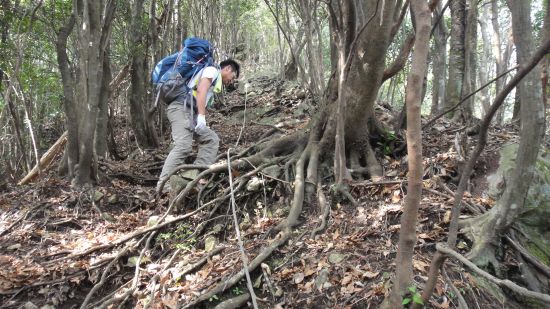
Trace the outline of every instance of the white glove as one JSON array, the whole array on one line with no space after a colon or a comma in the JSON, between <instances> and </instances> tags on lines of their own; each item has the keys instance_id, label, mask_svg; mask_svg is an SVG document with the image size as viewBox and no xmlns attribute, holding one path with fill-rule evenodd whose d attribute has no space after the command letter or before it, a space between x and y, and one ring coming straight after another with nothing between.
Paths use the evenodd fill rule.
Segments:
<instances>
[{"instance_id":1,"label":"white glove","mask_svg":"<svg viewBox=\"0 0 550 309\"><path fill-rule=\"evenodd\" d=\"M198 114L197 119L197 123L195 127L195 132L199 132L207 128L205 116L206 115Z\"/></svg>"}]
</instances>

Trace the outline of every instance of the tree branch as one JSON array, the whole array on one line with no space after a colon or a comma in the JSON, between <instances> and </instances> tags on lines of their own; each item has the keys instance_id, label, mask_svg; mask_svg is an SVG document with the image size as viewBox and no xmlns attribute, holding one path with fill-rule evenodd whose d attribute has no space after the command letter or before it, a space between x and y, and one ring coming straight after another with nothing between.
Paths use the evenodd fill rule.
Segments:
<instances>
[{"instance_id":1,"label":"tree branch","mask_svg":"<svg viewBox=\"0 0 550 309\"><path fill-rule=\"evenodd\" d=\"M411 32L405 40L398 55L390 66L385 69L383 75L382 79L381 84L387 80L391 78L396 74L403 69L414 44L415 40L415 32Z\"/></svg>"}]
</instances>

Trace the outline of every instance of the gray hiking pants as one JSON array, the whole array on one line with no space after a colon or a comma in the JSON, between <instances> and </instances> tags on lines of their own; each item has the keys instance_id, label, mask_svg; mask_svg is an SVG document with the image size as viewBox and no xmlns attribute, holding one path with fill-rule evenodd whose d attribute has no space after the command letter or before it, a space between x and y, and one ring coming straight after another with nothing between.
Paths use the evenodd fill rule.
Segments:
<instances>
[{"instance_id":1,"label":"gray hiking pants","mask_svg":"<svg viewBox=\"0 0 550 309\"><path fill-rule=\"evenodd\" d=\"M178 102L172 102L166 109L167 116L171 124L172 134L174 145L166 159L157 185L157 189L161 182L180 165L184 164L184 160L192 151L192 147L193 137L195 136L198 143L198 153L194 165L208 165L214 163L218 151L219 141L219 137L213 130L208 127L198 132L194 132L195 122L194 115L192 115L190 109L185 104Z\"/></svg>"}]
</instances>

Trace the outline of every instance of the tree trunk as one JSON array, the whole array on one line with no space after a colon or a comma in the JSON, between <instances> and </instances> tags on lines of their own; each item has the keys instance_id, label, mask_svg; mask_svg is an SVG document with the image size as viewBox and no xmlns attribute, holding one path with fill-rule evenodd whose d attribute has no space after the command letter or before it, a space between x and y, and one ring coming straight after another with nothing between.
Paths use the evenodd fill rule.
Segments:
<instances>
[{"instance_id":1,"label":"tree trunk","mask_svg":"<svg viewBox=\"0 0 550 309\"><path fill-rule=\"evenodd\" d=\"M116 1L106 1L106 7L102 7L102 1L84 0L76 0L74 3L78 28L77 42L78 50L78 62L80 74L77 89L79 101L78 135L79 155L77 172L73 181L73 185L84 185L92 182L95 175L92 174L94 159L96 155L94 141L98 117L102 86L104 57L112 20L114 13Z\"/></svg>"},{"instance_id":2,"label":"tree trunk","mask_svg":"<svg viewBox=\"0 0 550 309\"><path fill-rule=\"evenodd\" d=\"M402 297L407 292L407 288L412 285L413 269L412 261L416 236L416 225L422 190L422 176L423 172L422 155L421 110L421 100L422 90L426 73L430 34L430 13L426 1L411 1L411 9L415 18L417 36L411 63L411 70L407 79L406 97L407 115L407 143L409 172L407 193L404 204L404 209L401 219L401 226L396 262L396 272L395 285L390 296L391 308L402 308Z\"/></svg>"},{"instance_id":3,"label":"tree trunk","mask_svg":"<svg viewBox=\"0 0 550 309\"><path fill-rule=\"evenodd\" d=\"M500 13L498 7L498 0L491 0L491 15L492 13L491 21L493 29L493 54L496 60L496 74L497 76L503 73L507 68L511 54L512 45L509 39L506 41L508 42L506 47L503 51L502 45L501 32L499 18ZM506 82L506 77L497 80L495 87L495 93L499 93L502 89ZM495 120L496 124L502 124L504 119L505 104L499 111ZM509 34L508 38L512 37Z\"/></svg>"},{"instance_id":4,"label":"tree trunk","mask_svg":"<svg viewBox=\"0 0 550 309\"><path fill-rule=\"evenodd\" d=\"M468 95L475 90L477 66L477 23L478 15L477 0L468 0L466 13L464 55L464 71L461 95L460 99L464 96ZM461 106L459 110L461 115L455 115L455 119L459 119L459 116L465 124L471 124L473 113L473 107L475 100L475 95L473 95L465 101Z\"/></svg>"},{"instance_id":5,"label":"tree trunk","mask_svg":"<svg viewBox=\"0 0 550 309\"><path fill-rule=\"evenodd\" d=\"M98 109L98 114L95 138L95 150L99 158L107 158L109 153L107 141L108 143L108 103L111 95L110 88L110 83L112 79L111 66L110 62L109 47L104 53L103 60L103 73L100 94Z\"/></svg>"},{"instance_id":6,"label":"tree trunk","mask_svg":"<svg viewBox=\"0 0 550 309\"><path fill-rule=\"evenodd\" d=\"M57 36L56 47L58 66L60 71L63 89L63 105L66 116L68 133L66 149L58 170L61 175L67 175L71 179L74 177L75 167L78 162L79 155L78 138L78 126L74 125L78 123L76 103L74 96L74 78L71 73L67 51L67 40L70 33L74 27L76 19L74 13L72 13L65 25L61 28Z\"/></svg>"},{"instance_id":7,"label":"tree trunk","mask_svg":"<svg viewBox=\"0 0 550 309\"><path fill-rule=\"evenodd\" d=\"M483 50L479 64L479 76L480 84L484 85L488 82L489 78L489 73L490 69L488 66L493 62L491 54L491 39L487 22L489 19L489 7L484 6L481 12L481 17L479 21L482 38ZM480 100L482 113L481 114L482 119L487 112L490 106L490 100L489 87L486 87L479 92L479 96Z\"/></svg>"},{"instance_id":8,"label":"tree trunk","mask_svg":"<svg viewBox=\"0 0 550 309\"><path fill-rule=\"evenodd\" d=\"M495 239L509 228L523 209L526 195L533 177L537 156L544 132L544 111L542 103L540 76L540 67L535 67L521 82L522 86L519 91L522 104L520 112L521 116L520 141L515 167L501 197L490 211L475 220L477 238L470 255L473 260L482 266L491 260L493 246ZM530 18L531 1L508 1L512 16L512 25L518 60L522 65L527 62L534 49L533 29Z\"/></svg>"},{"instance_id":9,"label":"tree trunk","mask_svg":"<svg viewBox=\"0 0 550 309\"><path fill-rule=\"evenodd\" d=\"M448 76L445 97L445 108L447 109L455 106L460 100L462 96L463 83L464 79L465 51L465 23L466 19L465 12L466 0L454 0L450 2L451 18L450 44ZM446 117L451 118L456 114L452 112L446 115Z\"/></svg>"},{"instance_id":10,"label":"tree trunk","mask_svg":"<svg viewBox=\"0 0 550 309\"><path fill-rule=\"evenodd\" d=\"M430 112L431 116L437 114L444 105L445 99L445 87L447 56L447 30L443 18L441 18L435 27L434 34L433 66L433 78L432 85L433 89L432 98L432 104ZM440 1L436 10L434 13L434 17L442 13L442 5Z\"/></svg>"},{"instance_id":11,"label":"tree trunk","mask_svg":"<svg viewBox=\"0 0 550 309\"><path fill-rule=\"evenodd\" d=\"M384 72L386 68L385 61L388 47L391 42L392 27L397 21L394 15L395 11L401 9L402 1L393 2L388 0L383 2L384 8L381 4L375 12L377 0L363 2L362 11L366 12L367 20L357 25L363 25L376 13L361 37L357 43L357 48L353 56L350 69L345 88L349 93L346 98L345 130L346 142L346 152L353 150L358 152L362 161L364 161L369 169L370 176L382 176L382 168L376 161L372 162L372 150L368 141L370 136L374 134L380 134L380 127L374 116L374 106L383 78Z\"/></svg>"},{"instance_id":12,"label":"tree trunk","mask_svg":"<svg viewBox=\"0 0 550 309\"><path fill-rule=\"evenodd\" d=\"M550 58L546 56L541 62L541 76L542 98L544 107L548 109L548 84L549 74ZM547 0L545 4L546 6L546 10L545 17L543 25L542 35L543 41L545 37L546 38L550 37L550 4Z\"/></svg>"},{"instance_id":13,"label":"tree trunk","mask_svg":"<svg viewBox=\"0 0 550 309\"><path fill-rule=\"evenodd\" d=\"M135 135L138 145L144 148L154 148L158 146L158 141L154 129L147 116L147 97L145 89L149 75L146 71L146 65L145 51L146 47L143 41L143 36L144 30L142 26L143 6L144 0L136 0L132 7L132 15L130 38L132 48L130 73L131 85L129 96L130 117L131 125Z\"/></svg>"}]
</instances>

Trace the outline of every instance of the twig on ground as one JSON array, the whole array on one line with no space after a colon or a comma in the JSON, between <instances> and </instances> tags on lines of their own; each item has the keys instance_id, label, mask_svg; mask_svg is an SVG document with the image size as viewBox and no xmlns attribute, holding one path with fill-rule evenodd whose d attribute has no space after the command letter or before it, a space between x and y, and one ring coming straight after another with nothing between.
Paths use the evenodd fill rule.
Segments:
<instances>
[{"instance_id":1,"label":"twig on ground","mask_svg":"<svg viewBox=\"0 0 550 309\"><path fill-rule=\"evenodd\" d=\"M80 307L82 309L86 308L92 297L98 289L102 287L105 282L107 278L107 276L110 270L115 264L118 260L120 258L126 254L132 246L127 246L117 254L111 261L103 271L100 281L96 284L94 286L86 296L83 302Z\"/></svg>"},{"instance_id":2,"label":"twig on ground","mask_svg":"<svg viewBox=\"0 0 550 309\"><path fill-rule=\"evenodd\" d=\"M150 233L145 245L136 261L135 271L134 276L132 282L132 286L126 290L124 294L118 297L114 297L101 304L98 308L103 309L112 304L121 301L123 305L125 302L134 292L137 289L139 281L139 276L141 268L140 267L141 261L147 250L149 249L151 240L153 239L157 232L155 231Z\"/></svg>"},{"instance_id":3,"label":"twig on ground","mask_svg":"<svg viewBox=\"0 0 550 309\"><path fill-rule=\"evenodd\" d=\"M270 274L270 270L268 265L264 263L261 263L261 267L263 275L269 291L271 295L273 300L275 299L275 290L272 283L270 277L269 279Z\"/></svg>"},{"instance_id":4,"label":"twig on ground","mask_svg":"<svg viewBox=\"0 0 550 309\"><path fill-rule=\"evenodd\" d=\"M241 253L241 257L245 274L247 280L247 284L254 309L258 308L255 294L253 288L253 286L248 269L248 258L246 254L241 236L237 217L236 212L234 191L233 184L231 167L230 160L230 153L228 149L227 156L227 163L229 180L229 184L231 191L231 205L233 216L235 230L238 241L239 246Z\"/></svg>"},{"instance_id":5,"label":"twig on ground","mask_svg":"<svg viewBox=\"0 0 550 309\"><path fill-rule=\"evenodd\" d=\"M96 251L113 247L119 245L139 236L140 236L149 232L156 231L170 225L181 221L185 219L194 215L203 209L205 207L200 207L194 211L177 217L169 221L160 224L160 218L158 224L154 226L138 231L107 244L99 245L88 249L84 251L79 253L75 253L68 256L46 262L48 264L56 263L61 261L78 257L85 256Z\"/></svg>"},{"instance_id":6,"label":"twig on ground","mask_svg":"<svg viewBox=\"0 0 550 309\"><path fill-rule=\"evenodd\" d=\"M451 200L454 200L454 197L444 193L438 191L433 189L427 188L423 188L423 190L440 196L443 197L447 198ZM463 202L467 207L474 215L478 215L482 213L475 207L468 202L464 200L462 200L462 204Z\"/></svg>"},{"instance_id":7,"label":"twig on ground","mask_svg":"<svg viewBox=\"0 0 550 309\"><path fill-rule=\"evenodd\" d=\"M153 302L154 301L154 297L157 287L156 281L160 278L160 275L170 267L176 257L177 256L178 256L181 251L181 249L177 249L173 254L169 261L166 263L162 270L156 273L150 281L150 285L152 286L149 301L145 304L144 309L148 309Z\"/></svg>"},{"instance_id":8,"label":"twig on ground","mask_svg":"<svg viewBox=\"0 0 550 309\"><path fill-rule=\"evenodd\" d=\"M407 182L406 178L401 180L391 180L379 181L373 182L373 181L353 182L349 184L349 185L353 187L356 186L365 186L365 187L378 185L395 184L401 184Z\"/></svg>"},{"instance_id":9,"label":"twig on ground","mask_svg":"<svg viewBox=\"0 0 550 309\"><path fill-rule=\"evenodd\" d=\"M26 218L27 216L31 211L32 210L34 210L34 208L30 210L28 210L22 215L17 219L9 226L7 228L0 232L0 237L6 234L15 226L20 222Z\"/></svg>"},{"instance_id":10,"label":"twig on ground","mask_svg":"<svg viewBox=\"0 0 550 309\"><path fill-rule=\"evenodd\" d=\"M454 258L458 260L470 269L486 279L500 286L503 286L521 295L543 301L543 302L550 303L550 295L531 291L523 287L518 285L511 281L507 279L500 279L493 276L480 268L459 253L453 250L446 244L438 243L436 246L437 251L442 252L441 253Z\"/></svg>"},{"instance_id":11,"label":"twig on ground","mask_svg":"<svg viewBox=\"0 0 550 309\"><path fill-rule=\"evenodd\" d=\"M458 309L467 309L469 308L464 298L461 293L456 287L453 283L452 280L448 275L445 269L442 268L442 274L449 285L453 292L456 296L458 301Z\"/></svg>"}]
</instances>

